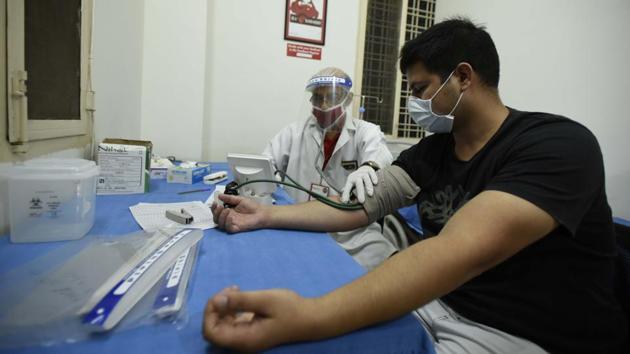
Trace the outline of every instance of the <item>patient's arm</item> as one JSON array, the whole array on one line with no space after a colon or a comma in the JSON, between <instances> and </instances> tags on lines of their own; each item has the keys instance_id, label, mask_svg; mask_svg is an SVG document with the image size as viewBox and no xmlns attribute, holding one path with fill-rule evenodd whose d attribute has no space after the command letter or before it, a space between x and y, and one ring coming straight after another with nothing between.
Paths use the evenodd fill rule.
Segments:
<instances>
[{"instance_id":1,"label":"patient's arm","mask_svg":"<svg viewBox=\"0 0 630 354\"><path fill-rule=\"evenodd\" d=\"M230 209L214 203L212 209L214 220L218 227L232 233L263 228L274 228L297 229L328 232L350 230L360 227L368 223L368 216L363 209L351 211L339 210L317 201L285 206L264 206L246 198L229 195L220 195L219 199L228 204L234 205Z\"/></svg>"},{"instance_id":2,"label":"patient's arm","mask_svg":"<svg viewBox=\"0 0 630 354\"><path fill-rule=\"evenodd\" d=\"M212 207L215 222L219 228L232 232L240 232L248 230L263 228L282 228L332 232L352 230L368 224L379 218L392 212L399 208L413 203L419 189L402 169L397 166L391 166L379 171L379 184L375 186L374 196L367 199L363 209L351 211L340 210L316 201L286 206L266 206L260 205L246 198L228 195L220 195L219 199L228 204L233 205L233 208L226 208L215 203Z\"/></svg>"}]
</instances>

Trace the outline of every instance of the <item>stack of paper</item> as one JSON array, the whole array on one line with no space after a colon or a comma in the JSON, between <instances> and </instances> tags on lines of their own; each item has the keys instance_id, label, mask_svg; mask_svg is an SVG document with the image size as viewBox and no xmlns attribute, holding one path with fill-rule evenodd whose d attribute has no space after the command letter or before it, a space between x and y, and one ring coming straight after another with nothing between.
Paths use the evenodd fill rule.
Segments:
<instances>
[{"instance_id":1,"label":"stack of paper","mask_svg":"<svg viewBox=\"0 0 630 354\"><path fill-rule=\"evenodd\" d=\"M157 203L139 203L130 207L131 212L138 224L147 232L152 232L162 228L167 228L180 227L190 229L197 229L204 230L216 227L209 206L199 201L192 202L170 203L159 204ZM193 216L193 223L185 225L177 223L165 217L166 210L179 210L184 209Z\"/></svg>"}]
</instances>

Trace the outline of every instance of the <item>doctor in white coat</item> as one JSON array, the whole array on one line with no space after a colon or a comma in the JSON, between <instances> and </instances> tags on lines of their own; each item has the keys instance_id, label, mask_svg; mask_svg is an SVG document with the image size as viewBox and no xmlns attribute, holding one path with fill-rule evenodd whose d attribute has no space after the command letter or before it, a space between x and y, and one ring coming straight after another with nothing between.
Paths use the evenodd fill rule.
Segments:
<instances>
[{"instance_id":1,"label":"doctor in white coat","mask_svg":"<svg viewBox=\"0 0 630 354\"><path fill-rule=\"evenodd\" d=\"M276 168L285 173L306 188L325 196L340 196L349 174L353 173L355 193L359 202L363 202L366 192L371 195L376 179L375 169L390 165L393 159L385 143L384 135L377 125L351 117L349 108L353 98L351 78L339 68L326 68L314 75L307 83L308 114L305 120L295 122L284 128L267 144L263 154L272 158ZM392 243L383 236L379 224L375 223L366 227L348 232L331 233L332 237L360 264L368 269L374 268L397 250ZM289 195L297 202L304 202L311 199L309 195L296 189L286 188Z\"/></svg>"}]
</instances>

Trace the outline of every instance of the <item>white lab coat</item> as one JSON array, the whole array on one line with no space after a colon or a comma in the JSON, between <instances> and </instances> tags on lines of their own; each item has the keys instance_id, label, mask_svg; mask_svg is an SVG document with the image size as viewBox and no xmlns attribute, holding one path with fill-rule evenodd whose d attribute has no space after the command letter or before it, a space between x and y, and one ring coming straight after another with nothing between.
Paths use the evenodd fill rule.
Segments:
<instances>
[{"instance_id":1,"label":"white lab coat","mask_svg":"<svg viewBox=\"0 0 630 354\"><path fill-rule=\"evenodd\" d=\"M312 115L307 121L296 122L282 129L266 146L263 155L271 157L276 168L282 171L309 190L313 184L329 187L329 196L340 194L335 189L341 191L349 174L366 161L373 161L382 167L390 165L393 158L386 145L384 135L377 125L357 119L346 119L345 123L333 152L323 172L327 175L328 181L322 177L315 167L316 162L321 169L324 160L323 151L323 135ZM331 233L332 237L360 264L368 269L374 268L397 250L390 241L385 238L378 222L365 227L347 232ZM298 203L308 201L309 195L296 189L285 187L286 192Z\"/></svg>"},{"instance_id":2,"label":"white lab coat","mask_svg":"<svg viewBox=\"0 0 630 354\"><path fill-rule=\"evenodd\" d=\"M323 149L323 135L314 118L310 117L307 121L296 122L282 129L266 146L263 155L271 157L276 168L284 172L306 188L310 189L312 183L329 187L330 196L340 194L334 190L339 190L343 188L349 174L366 161L373 161L382 167L391 165L393 158L386 145L384 135L377 125L357 119L346 119L345 123L333 152L327 165L323 171L330 183L320 176L315 167L316 162L320 169L324 162ZM291 188L286 188L289 195L297 202L306 202L310 197L304 192Z\"/></svg>"}]
</instances>

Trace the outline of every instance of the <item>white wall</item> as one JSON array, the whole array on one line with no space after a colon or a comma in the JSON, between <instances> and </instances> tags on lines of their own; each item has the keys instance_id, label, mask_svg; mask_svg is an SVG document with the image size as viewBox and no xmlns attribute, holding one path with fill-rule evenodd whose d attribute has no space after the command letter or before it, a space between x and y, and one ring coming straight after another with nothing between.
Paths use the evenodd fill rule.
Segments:
<instances>
[{"instance_id":1,"label":"white wall","mask_svg":"<svg viewBox=\"0 0 630 354\"><path fill-rule=\"evenodd\" d=\"M97 99L96 126L97 142L106 137L142 138L153 141L155 153L174 156L184 159L223 161L228 152L260 152L267 141L284 126L296 119L306 81L313 73L326 66L338 66L354 77L359 0L336 1L328 3L326 43L322 50L322 61L287 57L284 30L285 2L243 0L221 1L188 0L175 2L164 0L141 1L109 0L96 0L94 50L94 87Z\"/></svg>"},{"instance_id":2,"label":"white wall","mask_svg":"<svg viewBox=\"0 0 630 354\"><path fill-rule=\"evenodd\" d=\"M182 1L160 0L145 1L142 79L142 87L141 138L153 141L154 152L164 156L173 155L179 158L199 160L202 154L202 134L205 82L207 15L206 4L213 3L205 0L188 0Z\"/></svg>"},{"instance_id":3,"label":"white wall","mask_svg":"<svg viewBox=\"0 0 630 354\"><path fill-rule=\"evenodd\" d=\"M208 3L208 46L206 84L206 105L204 125L204 157L214 161L224 161L227 152L260 153L268 140L284 126L298 119L297 114L304 95L304 87L309 77L320 69L330 65L340 67L354 77L359 0L328 1L326 42L322 49L322 60L312 60L285 56L287 43L284 39L284 21L285 1L260 1L234 0L229 1L213 1Z\"/></svg>"},{"instance_id":4,"label":"white wall","mask_svg":"<svg viewBox=\"0 0 630 354\"><path fill-rule=\"evenodd\" d=\"M144 0L96 0L94 9L92 86L96 93L95 132L95 141L100 142L105 137L136 139L141 138L141 116L143 41L144 11Z\"/></svg>"},{"instance_id":5,"label":"white wall","mask_svg":"<svg viewBox=\"0 0 630 354\"><path fill-rule=\"evenodd\" d=\"M630 166L627 155L630 150L630 120L628 116L627 103L629 99L627 85L630 80L630 72L627 65L630 61L630 41L626 38L630 30L630 1L624 0L558 0L554 1L542 0L516 1L492 0L438 0L436 4L436 22L455 15L467 16L477 23L484 24L494 40L501 60L501 77L499 87L504 103L517 109L550 112L567 116L587 126L598 138L604 157L608 198L615 215L630 219Z\"/></svg>"},{"instance_id":6,"label":"white wall","mask_svg":"<svg viewBox=\"0 0 630 354\"><path fill-rule=\"evenodd\" d=\"M175 2L166 0L135 1L121 0L95 0L95 10L93 52L93 88L96 92L95 138L98 143L105 137L140 139L152 140L155 154L174 155L183 159L202 159L202 132L205 83L207 13L205 0L184 0Z\"/></svg>"}]
</instances>

